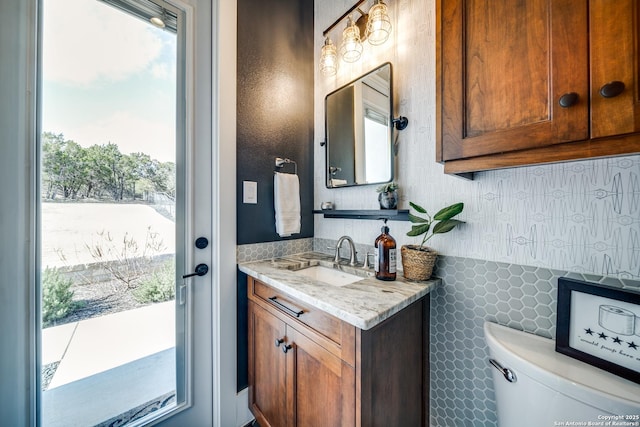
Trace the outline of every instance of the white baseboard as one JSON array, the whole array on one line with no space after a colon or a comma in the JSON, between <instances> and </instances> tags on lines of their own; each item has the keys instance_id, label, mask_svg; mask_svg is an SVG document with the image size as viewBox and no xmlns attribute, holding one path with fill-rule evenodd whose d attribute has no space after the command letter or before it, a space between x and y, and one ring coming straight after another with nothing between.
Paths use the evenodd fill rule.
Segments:
<instances>
[{"instance_id":1,"label":"white baseboard","mask_svg":"<svg viewBox=\"0 0 640 427\"><path fill-rule=\"evenodd\" d=\"M254 419L254 417L249 409L248 400L248 387L237 393L236 404L236 413L237 427L242 427L246 425Z\"/></svg>"}]
</instances>

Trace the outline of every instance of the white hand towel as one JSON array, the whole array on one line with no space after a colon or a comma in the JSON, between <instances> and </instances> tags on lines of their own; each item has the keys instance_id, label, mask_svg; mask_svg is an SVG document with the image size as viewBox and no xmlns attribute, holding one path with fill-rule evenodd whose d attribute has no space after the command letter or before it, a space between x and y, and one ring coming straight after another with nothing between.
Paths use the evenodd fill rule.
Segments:
<instances>
[{"instance_id":1,"label":"white hand towel","mask_svg":"<svg viewBox=\"0 0 640 427\"><path fill-rule=\"evenodd\" d=\"M276 172L274 175L274 196L275 218L276 232L282 237L290 236L295 233L299 233L301 225L300 205L299 182L298 176L294 174L280 173Z\"/></svg>"}]
</instances>

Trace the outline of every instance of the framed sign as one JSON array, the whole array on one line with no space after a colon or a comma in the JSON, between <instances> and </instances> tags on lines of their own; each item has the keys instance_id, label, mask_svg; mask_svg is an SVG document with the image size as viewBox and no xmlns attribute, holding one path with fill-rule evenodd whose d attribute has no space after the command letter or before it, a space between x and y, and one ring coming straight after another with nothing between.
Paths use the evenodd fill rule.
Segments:
<instances>
[{"instance_id":1,"label":"framed sign","mask_svg":"<svg viewBox=\"0 0 640 427\"><path fill-rule=\"evenodd\" d=\"M640 292L634 290L615 288L567 278L558 278L558 295L556 341L556 351L577 359L640 384Z\"/></svg>"}]
</instances>

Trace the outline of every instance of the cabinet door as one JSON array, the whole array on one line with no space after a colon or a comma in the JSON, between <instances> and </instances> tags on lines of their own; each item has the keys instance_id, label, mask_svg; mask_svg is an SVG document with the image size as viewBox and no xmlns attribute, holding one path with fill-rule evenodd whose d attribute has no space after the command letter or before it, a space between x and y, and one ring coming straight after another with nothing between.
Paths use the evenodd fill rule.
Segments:
<instances>
[{"instance_id":1,"label":"cabinet door","mask_svg":"<svg viewBox=\"0 0 640 427\"><path fill-rule=\"evenodd\" d=\"M545 146L569 141L584 140L589 138L589 108L587 0L440 0L440 62L442 78L442 137L439 155L443 161ZM564 108L559 105L560 97L573 93L578 95L577 101L569 107Z\"/></svg>"},{"instance_id":2,"label":"cabinet door","mask_svg":"<svg viewBox=\"0 0 640 427\"><path fill-rule=\"evenodd\" d=\"M282 350L285 338L285 324L270 313L250 301L248 309L249 317L248 347L249 351L249 404L252 412L262 427L287 427L286 416L286 384L285 380L286 370L286 357ZM280 344L278 340L284 340Z\"/></svg>"},{"instance_id":3,"label":"cabinet door","mask_svg":"<svg viewBox=\"0 0 640 427\"><path fill-rule=\"evenodd\" d=\"M353 368L309 338L290 326L287 326L287 338L292 347L287 356L287 393L289 397L287 401L288 418L293 421L292 425L302 427L355 426L355 373Z\"/></svg>"},{"instance_id":4,"label":"cabinet door","mask_svg":"<svg viewBox=\"0 0 640 427\"><path fill-rule=\"evenodd\" d=\"M640 22L640 7L637 0L590 0L590 45L591 67L591 119L592 127L590 137L594 138L631 133L640 131L640 96L638 87L640 70ZM607 95L606 89L611 89L616 82L624 83L624 90L619 95L614 92Z\"/></svg>"}]
</instances>

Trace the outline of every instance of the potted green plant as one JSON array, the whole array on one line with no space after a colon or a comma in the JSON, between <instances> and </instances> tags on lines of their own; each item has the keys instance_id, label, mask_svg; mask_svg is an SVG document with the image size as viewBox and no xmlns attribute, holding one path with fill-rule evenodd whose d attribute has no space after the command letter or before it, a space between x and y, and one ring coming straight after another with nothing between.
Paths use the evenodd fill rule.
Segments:
<instances>
[{"instance_id":1,"label":"potted green plant","mask_svg":"<svg viewBox=\"0 0 640 427\"><path fill-rule=\"evenodd\" d=\"M462 212L464 205L463 203L457 203L446 207L437 212L432 218L424 208L410 201L410 205L417 213L425 215L420 216L409 213L409 220L413 224L411 230L407 232L407 236L414 237L423 236L421 243L418 245L402 245L401 252L404 277L410 280L426 280L430 278L436 258L437 252L431 248L425 246L425 243L436 234L442 234L450 231L463 222L453 218Z\"/></svg>"},{"instance_id":2,"label":"potted green plant","mask_svg":"<svg viewBox=\"0 0 640 427\"><path fill-rule=\"evenodd\" d=\"M376 192L379 193L378 198L379 203L381 209L396 209L398 202L398 193L397 191L399 187L396 182L390 182L384 184L377 187Z\"/></svg>"}]
</instances>

